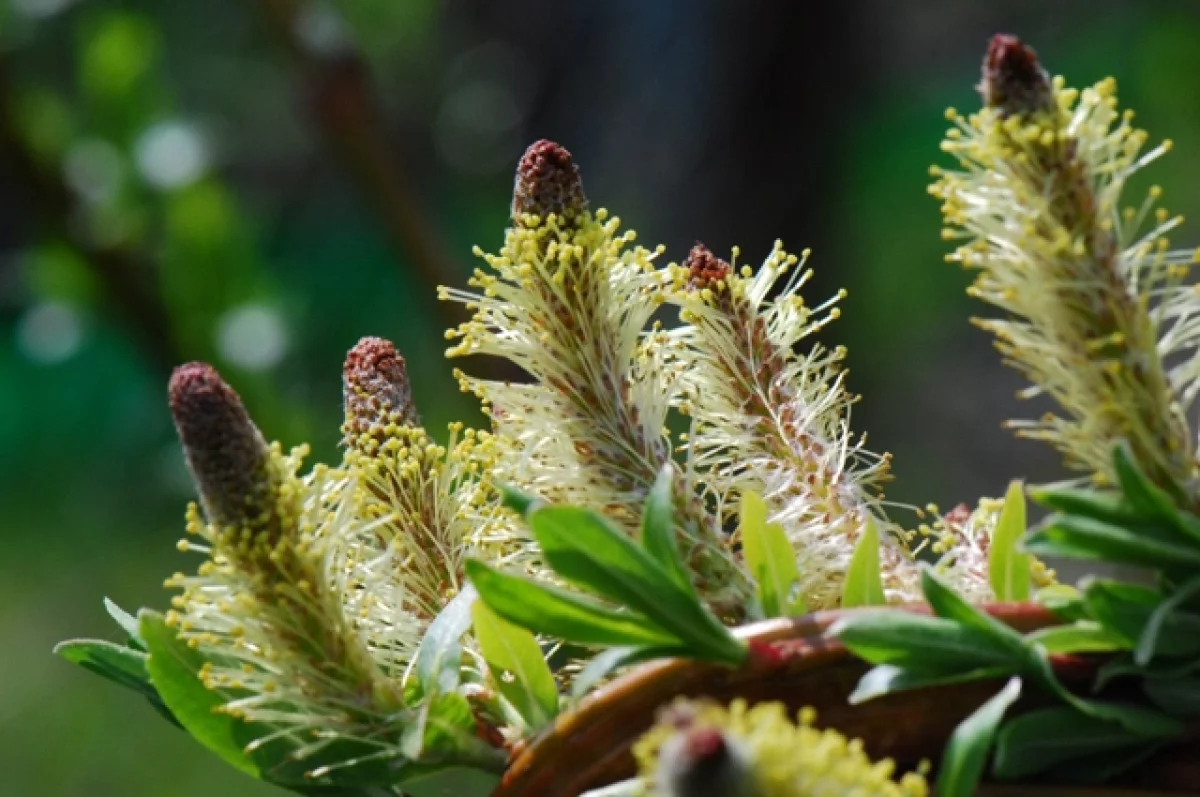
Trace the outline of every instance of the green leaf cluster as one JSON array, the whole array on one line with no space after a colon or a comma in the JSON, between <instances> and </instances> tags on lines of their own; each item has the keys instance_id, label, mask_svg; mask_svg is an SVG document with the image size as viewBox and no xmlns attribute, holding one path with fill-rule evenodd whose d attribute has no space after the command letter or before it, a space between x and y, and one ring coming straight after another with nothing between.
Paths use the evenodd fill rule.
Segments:
<instances>
[{"instance_id":1,"label":"green leaf cluster","mask_svg":"<svg viewBox=\"0 0 1200 797\"><path fill-rule=\"evenodd\" d=\"M135 617L106 599L106 608L127 636L124 644L101 640L73 640L61 643L55 650L61 657L144 696L159 713L228 764L246 774L300 794L336 794L348 797L382 797L388 795L488 794L497 782L502 756L475 737L471 706L457 690L462 656L459 639L470 625L475 592L467 589L435 620L418 654L412 688L413 710L395 718L398 746L342 740L331 743L314 754L298 759L291 755L301 742L281 737L261 745L258 741L272 734L272 727L244 722L221 710L232 695L207 689L198 674L206 661L202 654L179 639L160 613L144 609Z\"/></svg>"},{"instance_id":2,"label":"green leaf cluster","mask_svg":"<svg viewBox=\"0 0 1200 797\"><path fill-rule=\"evenodd\" d=\"M1078 590L1062 587L1047 589L1041 599L1064 623L1022 635L963 600L926 568L921 585L934 616L886 611L854 613L830 629L855 655L876 666L863 676L850 700L856 703L904 690L971 681L1008 678L1005 688L961 723L944 751L938 790L943 797L974 795L991 751L991 775L1000 780L1034 776L1075 783L1100 783L1138 763L1185 733L1185 721L1200 717L1200 533L1200 520L1179 497L1183 491L1154 485L1121 445L1113 452L1119 492L1058 489L1035 491L1034 498L1055 512L1021 540L1026 511L1018 484L1010 487L994 541L990 563L992 583L1000 600L1021 600L1029 594L1028 554L1143 565L1157 578L1154 587L1103 579L1087 579ZM1096 674L1093 696L1082 696L1068 689L1055 674L1052 657L1103 654L1112 657ZM1057 704L1004 720L1005 713L1029 685L1052 697ZM1136 683L1140 699L1109 700L1103 690L1118 677Z\"/></svg>"},{"instance_id":3,"label":"green leaf cluster","mask_svg":"<svg viewBox=\"0 0 1200 797\"><path fill-rule=\"evenodd\" d=\"M465 568L483 603L501 619L532 632L582 646L615 648L621 650L598 659L585 675L593 684L614 667L636 660L676 655L738 666L746 660L747 648L704 605L691 583L675 537L670 469L664 469L646 502L639 544L594 511L573 507L548 505L510 490L507 504L522 512L548 564L573 591L551 587L524 576L502 572L478 561L469 561ZM773 580L771 589L781 588L783 580Z\"/></svg>"}]
</instances>

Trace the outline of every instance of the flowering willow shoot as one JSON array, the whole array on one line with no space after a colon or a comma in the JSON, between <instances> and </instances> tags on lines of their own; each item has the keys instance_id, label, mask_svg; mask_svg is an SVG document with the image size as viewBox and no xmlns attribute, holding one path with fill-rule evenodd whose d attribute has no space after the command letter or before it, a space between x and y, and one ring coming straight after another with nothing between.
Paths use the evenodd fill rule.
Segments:
<instances>
[{"instance_id":1,"label":"flowering willow shoot","mask_svg":"<svg viewBox=\"0 0 1200 797\"><path fill-rule=\"evenodd\" d=\"M981 111L952 112L944 150L957 166L933 169L954 261L979 272L971 293L1002 313L978 323L995 335L999 349L1063 414L1015 424L1022 435L1049 440L1092 485L1032 491L1055 515L1029 532L1023 486L949 510L898 508L883 499L892 461L852 427L846 349L813 340L834 335L844 290L825 300L807 298L809 251L792 255L777 241L757 268L698 246L673 263L587 199L580 169L564 146L539 140L518 161L509 227L465 288L441 287L440 299L463 303L472 317L448 333L448 357L498 356L524 373L525 381L498 381L456 371L462 389L480 398L490 429L424 429L401 352L383 338L363 337L344 360L342 461L302 468L307 450L267 443L234 391L209 364L182 365L170 379L169 403L198 494L179 550L203 557L193 573L172 575L170 612L114 613L130 643L64 642L62 654L139 691L161 712L241 771L302 793L515 795L624 794L652 797L924 797L931 788L895 717L818 729L811 709L793 723L784 708L837 699L841 722L877 697L1009 678L1008 685L964 719L985 698L913 703L943 797L971 796L989 759L996 779L1025 777L1042 726L1083 741L1034 756L1049 777L1079 780L1071 757L1120 750L1113 774L1186 737L1184 694L1200 661L1198 465L1186 414L1200 389L1200 296L1186 278L1195 253L1171 250L1165 236L1182 222L1157 207L1158 188L1129 207L1122 193L1129 178L1169 150L1169 142L1143 153L1147 138L1117 106L1111 79L1079 92L1048 76L1030 49L1011 36L995 36L984 62ZM1093 581L1065 587L1035 555L1143 566L1157 587ZM1131 708L1102 692L1108 677L1144 678L1146 699ZM1093 660L1108 655L1114 669L1081 694ZM565 739L598 746L576 762ZM1023 690L1040 690L1039 699L1015 705Z\"/></svg>"}]
</instances>

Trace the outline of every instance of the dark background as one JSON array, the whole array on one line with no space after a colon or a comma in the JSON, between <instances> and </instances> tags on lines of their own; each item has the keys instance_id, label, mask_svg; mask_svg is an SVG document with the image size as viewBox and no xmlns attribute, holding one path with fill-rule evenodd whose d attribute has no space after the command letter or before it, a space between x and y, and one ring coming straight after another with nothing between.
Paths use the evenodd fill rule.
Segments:
<instances>
[{"instance_id":1,"label":"dark background","mask_svg":"<svg viewBox=\"0 0 1200 797\"><path fill-rule=\"evenodd\" d=\"M979 59L992 32L1013 31L1035 45L1049 68L1081 86L1112 74L1153 139L1171 137L1179 146L1155 174L1173 211L1194 214L1200 201L1199 5L1189 2L1057 2L626 0L599 2L344 0L336 3L73 0L0 0L0 735L0 792L35 795L266 794L159 720L141 701L49 655L54 641L71 636L117 637L100 604L105 595L128 607L166 604L161 578L194 565L174 550L190 489L165 406L169 367L190 359L211 359L242 392L264 432L289 444L311 441L318 460L337 457L341 356L364 333L391 337L408 358L428 427L479 417L451 380L442 335L458 308L434 301L435 283L464 284L475 242L494 251L502 238L514 161L535 137L556 138L575 152L594 206L606 206L677 260L699 238L722 254L736 243L756 263L779 237L794 250L814 248L813 300L848 287L843 317L824 338L850 347L851 387L864 395L854 426L896 457L893 499L944 506L1002 492L1010 477L1058 477L1056 456L999 428L1004 418L1041 411L1014 400L1021 380L1000 366L985 335L969 326L968 275L944 262L937 204L924 194L949 105L973 109Z\"/></svg>"}]
</instances>

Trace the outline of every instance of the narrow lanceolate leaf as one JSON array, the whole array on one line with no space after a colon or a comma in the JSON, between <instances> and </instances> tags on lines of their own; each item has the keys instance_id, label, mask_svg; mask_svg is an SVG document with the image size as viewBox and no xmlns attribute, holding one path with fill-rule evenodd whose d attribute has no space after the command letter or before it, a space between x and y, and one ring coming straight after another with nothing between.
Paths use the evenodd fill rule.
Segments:
<instances>
[{"instance_id":1,"label":"narrow lanceolate leaf","mask_svg":"<svg viewBox=\"0 0 1200 797\"><path fill-rule=\"evenodd\" d=\"M1026 713L1005 724L997 736L993 773L1001 779L1014 779L1034 775L1095 754L1140 749L1147 743L1147 737L1132 733L1117 723L1098 720L1068 706L1057 706Z\"/></svg>"},{"instance_id":2,"label":"narrow lanceolate leaf","mask_svg":"<svg viewBox=\"0 0 1200 797\"><path fill-rule=\"evenodd\" d=\"M403 781L402 786L405 794L409 797L487 797L494 791L500 780L500 775L477 768L453 766L446 766ZM390 790L378 792L380 796L394 793Z\"/></svg>"},{"instance_id":3,"label":"narrow lanceolate leaf","mask_svg":"<svg viewBox=\"0 0 1200 797\"><path fill-rule=\"evenodd\" d=\"M126 647L111 642L99 640L69 640L58 644L54 649L54 653L117 684L133 690L145 697L159 714L177 726L178 722L166 707L150 679L146 663L148 657L143 648ZM135 638L130 637L132 645Z\"/></svg>"},{"instance_id":4,"label":"narrow lanceolate leaf","mask_svg":"<svg viewBox=\"0 0 1200 797\"><path fill-rule=\"evenodd\" d=\"M877 523L874 517L868 516L861 536L854 550L843 587L842 607L847 608L862 606L882 605L886 603L886 598L883 590L879 551L880 537Z\"/></svg>"},{"instance_id":5,"label":"narrow lanceolate leaf","mask_svg":"<svg viewBox=\"0 0 1200 797\"><path fill-rule=\"evenodd\" d=\"M1104 561L1170 570L1182 567L1200 567L1200 547L1174 538L1169 539L1152 535L1140 527L1136 532L1127 528L1081 516L1058 515L1049 519L1046 524L1030 533L1023 542L1024 550L1035 555L1056 556Z\"/></svg>"},{"instance_id":6,"label":"narrow lanceolate leaf","mask_svg":"<svg viewBox=\"0 0 1200 797\"><path fill-rule=\"evenodd\" d=\"M1152 654L1158 656L1191 656L1200 654L1200 616L1177 609L1160 611L1167 601L1159 592L1146 587L1105 580L1095 580L1086 586L1085 595L1091 614L1113 634L1145 653L1144 661L1148 663Z\"/></svg>"},{"instance_id":7,"label":"narrow lanceolate leaf","mask_svg":"<svg viewBox=\"0 0 1200 797\"><path fill-rule=\"evenodd\" d=\"M1093 621L1082 620L1066 625L1050 627L1025 635L1025 641L1039 645L1049 654L1093 653L1127 649L1128 643L1110 632L1101 625Z\"/></svg>"},{"instance_id":8,"label":"narrow lanceolate leaf","mask_svg":"<svg viewBox=\"0 0 1200 797\"><path fill-rule=\"evenodd\" d=\"M1036 502L1055 511L1070 515L1077 515L1116 525L1132 525L1145 522L1145 516L1135 510L1121 494L1114 492L1104 492L1092 489L1060 488L1032 489L1031 495Z\"/></svg>"},{"instance_id":9,"label":"narrow lanceolate leaf","mask_svg":"<svg viewBox=\"0 0 1200 797\"><path fill-rule=\"evenodd\" d=\"M963 671L991 667L1005 667L1007 672L1017 672L1023 662L1005 645L997 642L992 635L952 620L903 612L882 610L850 613L833 624L827 633L838 639L859 658L876 665L889 664L908 669L924 671Z\"/></svg>"},{"instance_id":10,"label":"narrow lanceolate leaf","mask_svg":"<svg viewBox=\"0 0 1200 797\"><path fill-rule=\"evenodd\" d=\"M1182 676L1178 677L1152 677L1145 680L1143 690L1147 696L1159 708L1173 716L1193 719L1200 716L1200 678Z\"/></svg>"},{"instance_id":11,"label":"narrow lanceolate leaf","mask_svg":"<svg viewBox=\"0 0 1200 797\"><path fill-rule=\"evenodd\" d=\"M531 633L502 619L483 603L476 601L471 609L476 639L497 689L514 707L532 730L546 725L557 714L558 700L557 686L539 645Z\"/></svg>"},{"instance_id":12,"label":"narrow lanceolate leaf","mask_svg":"<svg viewBox=\"0 0 1200 797\"><path fill-rule=\"evenodd\" d=\"M613 601L651 619L660 628L666 629L689 646L697 657L737 664L745 660L746 648L705 607L691 589L680 586L672 575L642 548L596 513L585 509L563 506L550 506L534 510L528 521L546 560L558 575L580 587Z\"/></svg>"},{"instance_id":13,"label":"narrow lanceolate leaf","mask_svg":"<svg viewBox=\"0 0 1200 797\"><path fill-rule=\"evenodd\" d=\"M674 579L679 586L690 592L694 592L675 537L672 486L674 471L668 463L661 471L646 501L642 524L642 546Z\"/></svg>"},{"instance_id":14,"label":"narrow lanceolate leaf","mask_svg":"<svg viewBox=\"0 0 1200 797\"><path fill-rule=\"evenodd\" d=\"M104 605L109 615L126 633L129 637L131 647L144 651L144 644L139 636L137 618L124 610L114 602L105 597Z\"/></svg>"},{"instance_id":15,"label":"narrow lanceolate leaf","mask_svg":"<svg viewBox=\"0 0 1200 797\"><path fill-rule=\"evenodd\" d=\"M1135 661L1140 665L1147 665L1158 651L1160 639L1167 624L1174 618L1176 627L1190 628L1194 631L1200 631L1200 618L1191 613L1181 613L1180 607L1200 591L1200 576L1196 576L1182 585L1169 597L1157 606L1150 616L1140 637L1135 652ZM1186 622L1192 618L1196 619L1194 623Z\"/></svg>"},{"instance_id":16,"label":"narrow lanceolate leaf","mask_svg":"<svg viewBox=\"0 0 1200 797\"><path fill-rule=\"evenodd\" d=\"M453 691L458 685L460 676L462 652L460 639L471 625L471 607L477 597L476 591L469 585L448 603L430 624L417 651L415 669L422 695L441 694Z\"/></svg>"},{"instance_id":17,"label":"narrow lanceolate leaf","mask_svg":"<svg viewBox=\"0 0 1200 797\"><path fill-rule=\"evenodd\" d=\"M485 603L502 618L534 632L585 645L616 646L631 645L684 646L682 641L647 618L627 612L616 610L569 593L496 571L476 560L468 560L465 565L466 572Z\"/></svg>"},{"instance_id":18,"label":"narrow lanceolate leaf","mask_svg":"<svg viewBox=\"0 0 1200 797\"><path fill-rule=\"evenodd\" d=\"M752 491L743 492L741 503L740 536L745 562L757 585L757 596L765 617L785 616L791 609L790 595L800 578L794 552L781 525L768 523L766 519L766 506L759 494Z\"/></svg>"},{"instance_id":19,"label":"narrow lanceolate leaf","mask_svg":"<svg viewBox=\"0 0 1200 797\"><path fill-rule=\"evenodd\" d=\"M524 517L544 503L541 499L508 485L500 485L501 496L503 505Z\"/></svg>"},{"instance_id":20,"label":"narrow lanceolate leaf","mask_svg":"<svg viewBox=\"0 0 1200 797\"><path fill-rule=\"evenodd\" d=\"M53 652L65 659L120 685L149 696L157 696L146 668L147 654L108 641L81 639L61 642L55 647Z\"/></svg>"},{"instance_id":21,"label":"narrow lanceolate leaf","mask_svg":"<svg viewBox=\"0 0 1200 797\"><path fill-rule=\"evenodd\" d=\"M1090 619L1083 596L1076 587L1060 584L1054 584L1040 589L1034 596L1035 600L1065 622L1071 622Z\"/></svg>"},{"instance_id":22,"label":"narrow lanceolate leaf","mask_svg":"<svg viewBox=\"0 0 1200 797\"><path fill-rule=\"evenodd\" d=\"M1175 499L1158 485L1154 484L1136 463L1127 445L1119 443L1113 450L1114 466L1122 491L1132 507L1140 513L1174 524L1182 533L1189 534L1189 530L1181 520ZM1167 485L1180 500L1186 500L1186 493L1177 485Z\"/></svg>"},{"instance_id":23,"label":"narrow lanceolate leaf","mask_svg":"<svg viewBox=\"0 0 1200 797\"><path fill-rule=\"evenodd\" d=\"M244 750L246 729L241 722L217 711L225 701L219 694L206 688L197 675L204 661L199 654L178 640L174 630L166 625L161 614L143 609L139 614L139 635L146 643L149 653L146 667L153 684L164 703L185 729L199 742L234 767L251 776L258 776L260 770Z\"/></svg>"},{"instance_id":24,"label":"narrow lanceolate leaf","mask_svg":"<svg viewBox=\"0 0 1200 797\"><path fill-rule=\"evenodd\" d=\"M921 578L923 593L935 614L986 634L996 646L1008 650L1015 660L1022 660L1028 656L1029 652L1020 635L1011 628L983 611L960 596L936 575L933 568L923 564Z\"/></svg>"},{"instance_id":25,"label":"narrow lanceolate leaf","mask_svg":"<svg viewBox=\"0 0 1200 797\"><path fill-rule=\"evenodd\" d=\"M1018 481L1013 481L1007 489L1005 501L995 528L992 534L989 552L989 575L992 588L997 600L1004 602L1015 602L1026 601L1030 598L1031 570L1030 556L1019 549L1019 543L1026 529L1026 506L1023 485Z\"/></svg>"},{"instance_id":26,"label":"narrow lanceolate leaf","mask_svg":"<svg viewBox=\"0 0 1200 797\"><path fill-rule=\"evenodd\" d=\"M1013 668L1006 666L997 666L955 670L937 669L927 670L909 669L892 665L875 666L863 676L848 699L848 703L856 705L884 695L911 690L1001 677L1011 674Z\"/></svg>"},{"instance_id":27,"label":"narrow lanceolate leaf","mask_svg":"<svg viewBox=\"0 0 1200 797\"><path fill-rule=\"evenodd\" d=\"M572 699L579 700L589 694L595 686L619 669L639 663L658 659L688 656L687 648L670 647L624 646L610 648L601 652L591 659L588 663L572 680Z\"/></svg>"},{"instance_id":28,"label":"narrow lanceolate leaf","mask_svg":"<svg viewBox=\"0 0 1200 797\"><path fill-rule=\"evenodd\" d=\"M1020 695L1021 679L1014 676L1002 690L959 724L953 733L946 748L937 782L938 797L974 797L982 774L987 755L1005 712Z\"/></svg>"}]
</instances>

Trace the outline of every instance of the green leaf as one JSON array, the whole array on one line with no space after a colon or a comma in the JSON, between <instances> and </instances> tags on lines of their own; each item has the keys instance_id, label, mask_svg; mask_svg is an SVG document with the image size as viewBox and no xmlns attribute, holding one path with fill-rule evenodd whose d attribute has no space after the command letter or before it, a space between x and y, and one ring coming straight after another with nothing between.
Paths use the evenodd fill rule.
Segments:
<instances>
[{"instance_id":1,"label":"green leaf","mask_svg":"<svg viewBox=\"0 0 1200 797\"><path fill-rule=\"evenodd\" d=\"M1123 493L1130 504L1136 511L1167 523L1183 534L1192 537L1193 542L1200 542L1200 533L1183 520L1174 498L1154 483L1149 478L1136 464L1128 447L1123 443L1114 447L1113 455L1114 467ZM1185 494L1177 485L1171 485L1174 493L1181 499L1185 499Z\"/></svg>"},{"instance_id":2,"label":"green leaf","mask_svg":"<svg viewBox=\"0 0 1200 797\"><path fill-rule=\"evenodd\" d=\"M1072 586L1060 584L1053 584L1038 590L1035 596L1035 601L1054 613L1057 617L1065 622L1071 622L1090 619L1084 599L1079 590Z\"/></svg>"},{"instance_id":3,"label":"green leaf","mask_svg":"<svg viewBox=\"0 0 1200 797\"><path fill-rule=\"evenodd\" d=\"M131 647L144 651L145 649L144 642L140 639L137 619L106 597L103 602L106 610L112 619L125 631L129 638Z\"/></svg>"},{"instance_id":4,"label":"green leaf","mask_svg":"<svg viewBox=\"0 0 1200 797\"><path fill-rule=\"evenodd\" d=\"M143 648L127 647L103 640L70 640L58 644L54 649L55 654L111 681L141 694L161 716L177 727L181 727L171 712L165 705L151 681L146 665L147 656Z\"/></svg>"},{"instance_id":5,"label":"green leaf","mask_svg":"<svg viewBox=\"0 0 1200 797\"><path fill-rule=\"evenodd\" d=\"M514 707L530 728L537 729L546 725L556 715L558 708L558 694L556 682L543 656L542 650L531 633L500 618L481 601L476 601L471 609L476 639L497 689Z\"/></svg>"},{"instance_id":6,"label":"green leaf","mask_svg":"<svg viewBox=\"0 0 1200 797\"><path fill-rule=\"evenodd\" d=\"M1097 622L1084 620L1067 625L1049 627L1026 635L1025 642L1040 644L1050 655L1059 654L1105 652L1124 649L1129 646L1124 640L1112 634Z\"/></svg>"},{"instance_id":7,"label":"green leaf","mask_svg":"<svg viewBox=\"0 0 1200 797\"><path fill-rule=\"evenodd\" d=\"M958 725L951 736L946 748L937 780L937 792L940 797L974 797L982 774L987 754L1005 712L1020 695L1021 679L1014 676L1001 691L986 702Z\"/></svg>"},{"instance_id":8,"label":"green leaf","mask_svg":"<svg viewBox=\"0 0 1200 797\"><path fill-rule=\"evenodd\" d=\"M1192 718L1200 717L1200 678L1192 677L1147 677L1143 684L1143 690L1153 703L1165 712L1177 717Z\"/></svg>"},{"instance_id":9,"label":"green leaf","mask_svg":"<svg viewBox=\"0 0 1200 797\"><path fill-rule=\"evenodd\" d=\"M546 503L535 496L528 494L508 485L500 485L502 504L524 517Z\"/></svg>"},{"instance_id":10,"label":"green leaf","mask_svg":"<svg viewBox=\"0 0 1200 797\"><path fill-rule=\"evenodd\" d=\"M1200 629L1200 617L1190 613L1175 614L1184 603L1200 592L1200 576L1196 576L1181 586L1171 595L1157 606L1150 616L1139 639L1135 652L1135 661L1140 665L1147 665L1158 650L1160 638L1167 623L1173 619L1177 625L1184 622L1189 618L1194 618L1193 629Z\"/></svg>"},{"instance_id":11,"label":"green leaf","mask_svg":"<svg viewBox=\"0 0 1200 797\"><path fill-rule=\"evenodd\" d=\"M558 575L584 589L614 601L650 619L689 646L696 657L737 665L745 660L747 646L734 637L705 607L691 590L682 588L669 573L643 549L593 511L575 507L547 506L532 512L528 521L546 560Z\"/></svg>"},{"instance_id":12,"label":"green leaf","mask_svg":"<svg viewBox=\"0 0 1200 797\"><path fill-rule=\"evenodd\" d=\"M1101 721L1083 714L1071 707L1057 706L1026 713L1006 723L997 736L993 773L997 778L1012 779L1027 777L1097 753L1141 749L1147 742L1146 737L1133 734L1117 723Z\"/></svg>"},{"instance_id":13,"label":"green leaf","mask_svg":"<svg viewBox=\"0 0 1200 797\"><path fill-rule=\"evenodd\" d=\"M1192 656L1200 653L1200 616L1180 611L1168 611L1151 627L1151 621L1166 599L1157 591L1146 587L1114 581L1097 579L1090 582L1084 591L1090 612L1108 630L1133 646L1145 641L1145 634L1152 631L1152 636L1145 644L1151 644L1156 655L1169 656Z\"/></svg>"},{"instance_id":14,"label":"green leaf","mask_svg":"<svg viewBox=\"0 0 1200 797\"><path fill-rule=\"evenodd\" d=\"M443 764L479 767L494 772L502 771L506 755L502 752L487 745L477 737L475 718L467 698L458 692L433 694L421 704L404 726L399 745L404 756L417 764L417 771L423 769L422 764Z\"/></svg>"},{"instance_id":15,"label":"green leaf","mask_svg":"<svg viewBox=\"0 0 1200 797\"><path fill-rule=\"evenodd\" d=\"M144 609L139 612L139 635L145 642L149 652L146 667L154 687L164 703L182 726L199 742L228 763L244 773L257 777L260 773L257 765L245 751L239 735L241 722L215 710L226 702L219 694L206 688L197 675L205 659L178 639L174 630L166 625L161 614Z\"/></svg>"},{"instance_id":16,"label":"green leaf","mask_svg":"<svg viewBox=\"0 0 1200 797\"><path fill-rule=\"evenodd\" d=\"M1019 633L965 600L937 576L933 567L922 563L921 580L923 594L937 616L958 622L964 626L986 634L993 642L996 647L1008 650L1015 660L1022 661L1028 657L1029 651Z\"/></svg>"},{"instance_id":17,"label":"green leaf","mask_svg":"<svg viewBox=\"0 0 1200 797\"><path fill-rule=\"evenodd\" d=\"M462 653L460 640L471 624L471 607L478 596L474 588L468 585L448 603L431 623L423 636L416 655L415 669L421 694L426 695L447 693L456 690L460 679Z\"/></svg>"},{"instance_id":18,"label":"green leaf","mask_svg":"<svg viewBox=\"0 0 1200 797\"><path fill-rule=\"evenodd\" d=\"M1200 659L1179 663L1163 664L1161 659L1146 666L1137 665L1133 660L1132 655L1121 654L1113 657L1098 669L1093 686L1093 691L1098 692L1105 688L1115 679L1125 677L1134 677L1152 679L1170 679L1187 677L1200 671Z\"/></svg>"},{"instance_id":19,"label":"green leaf","mask_svg":"<svg viewBox=\"0 0 1200 797\"><path fill-rule=\"evenodd\" d=\"M400 784L408 797L488 797L496 788L500 780L499 774L475 768L455 766L447 766L405 780Z\"/></svg>"},{"instance_id":20,"label":"green leaf","mask_svg":"<svg viewBox=\"0 0 1200 797\"><path fill-rule=\"evenodd\" d=\"M618 646L626 645L683 646L683 642L647 618L610 608L557 589L538 584L521 577L501 573L476 560L468 560L464 568L483 601L499 616L531 631L586 645Z\"/></svg>"},{"instance_id":21,"label":"green leaf","mask_svg":"<svg viewBox=\"0 0 1200 797\"><path fill-rule=\"evenodd\" d=\"M1026 530L1026 505L1022 484L1018 481L1012 481L1007 489L1005 501L991 539L989 554L989 575L992 588L998 601L1007 602L1020 602L1029 600L1031 588L1031 561L1029 555L1019 550L1019 543Z\"/></svg>"},{"instance_id":22,"label":"green leaf","mask_svg":"<svg viewBox=\"0 0 1200 797\"><path fill-rule=\"evenodd\" d=\"M873 516L868 515L862 534L854 549L843 587L842 608L882 605L887 604L883 588L879 554L880 536L877 522Z\"/></svg>"},{"instance_id":23,"label":"green leaf","mask_svg":"<svg viewBox=\"0 0 1200 797\"><path fill-rule=\"evenodd\" d=\"M52 651L65 659L120 685L148 696L157 696L146 669L146 654L109 641L81 639L61 642Z\"/></svg>"},{"instance_id":24,"label":"green leaf","mask_svg":"<svg viewBox=\"0 0 1200 797\"><path fill-rule=\"evenodd\" d=\"M689 593L694 594L686 566L681 556L674 529L672 488L674 473L673 466L669 463L664 466L648 496L643 514L641 543L643 548L672 576L677 584Z\"/></svg>"},{"instance_id":25,"label":"green leaf","mask_svg":"<svg viewBox=\"0 0 1200 797\"><path fill-rule=\"evenodd\" d=\"M786 616L790 608L790 597L800 578L794 551L781 525L767 523L767 509L760 494L753 491L744 491L741 498L740 523L740 538L746 565L757 584L757 596L764 618Z\"/></svg>"},{"instance_id":26,"label":"green leaf","mask_svg":"<svg viewBox=\"0 0 1200 797\"><path fill-rule=\"evenodd\" d=\"M1137 512L1119 493L1085 489L1048 488L1031 490L1031 495L1035 501L1055 511L1068 515L1077 515L1119 526L1133 526L1146 521L1145 516Z\"/></svg>"},{"instance_id":27,"label":"green leaf","mask_svg":"<svg viewBox=\"0 0 1200 797\"><path fill-rule=\"evenodd\" d=\"M1166 570L1200 566L1200 547L1152 536L1122 527L1080 516L1055 515L1048 519L1046 524L1027 535L1023 543L1024 550L1035 555L1067 557L1136 565Z\"/></svg>"},{"instance_id":28,"label":"green leaf","mask_svg":"<svg viewBox=\"0 0 1200 797\"><path fill-rule=\"evenodd\" d=\"M884 695L915 689L1003 677L1012 673L1012 668L1007 666L994 666L971 669L946 670L942 669L926 670L909 669L892 665L878 665L869 670L860 680L848 701L853 706Z\"/></svg>"},{"instance_id":29,"label":"green leaf","mask_svg":"<svg viewBox=\"0 0 1200 797\"><path fill-rule=\"evenodd\" d=\"M589 662L572 680L572 698L578 700L589 694L596 685L618 669L638 663L659 659L686 656L688 652L686 648L675 647L624 646L606 649L595 656Z\"/></svg>"},{"instance_id":30,"label":"green leaf","mask_svg":"<svg viewBox=\"0 0 1200 797\"><path fill-rule=\"evenodd\" d=\"M889 664L920 671L967 671L987 667L1007 667L1009 672L1016 672L1021 664L1006 646L998 643L992 635L952 620L891 610L852 612L836 621L826 633L839 639L852 653L871 664Z\"/></svg>"}]
</instances>

